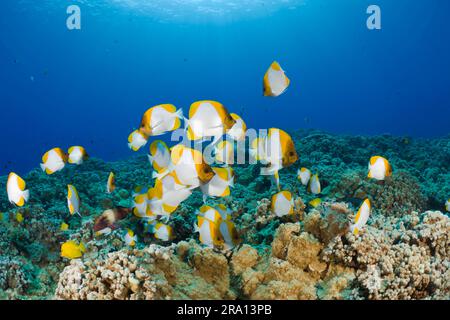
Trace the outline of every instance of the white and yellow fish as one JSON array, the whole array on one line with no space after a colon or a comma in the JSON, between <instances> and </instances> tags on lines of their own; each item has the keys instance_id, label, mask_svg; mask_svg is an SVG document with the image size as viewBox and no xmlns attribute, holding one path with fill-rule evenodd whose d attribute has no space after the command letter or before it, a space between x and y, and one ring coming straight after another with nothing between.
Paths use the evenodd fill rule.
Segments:
<instances>
[{"instance_id":1,"label":"white and yellow fish","mask_svg":"<svg viewBox=\"0 0 450 320\"><path fill-rule=\"evenodd\" d=\"M147 194L150 188L146 186L140 185L138 186L136 186L133 190L132 197L135 197L142 194Z\"/></svg>"},{"instance_id":2,"label":"white and yellow fish","mask_svg":"<svg viewBox=\"0 0 450 320\"><path fill-rule=\"evenodd\" d=\"M17 206L21 207L28 201L29 197L29 190L26 190L26 184L24 180L19 176L15 173L11 172L8 177L6 186L8 198L9 202L14 204Z\"/></svg>"},{"instance_id":3,"label":"white and yellow fish","mask_svg":"<svg viewBox=\"0 0 450 320\"><path fill-rule=\"evenodd\" d=\"M200 185L200 183L206 183L211 180L214 175L214 173L210 166L206 162L202 153L198 150L192 149L186 146L180 144L173 147L171 151L171 161L170 170L166 171L161 174L154 172L153 177L159 179L170 172L174 175L177 183L185 186L196 187Z\"/></svg>"},{"instance_id":4,"label":"white and yellow fish","mask_svg":"<svg viewBox=\"0 0 450 320\"><path fill-rule=\"evenodd\" d=\"M309 181L311 177L311 172L309 169L302 167L302 168L298 170L297 174L298 178L304 186L308 185Z\"/></svg>"},{"instance_id":5,"label":"white and yellow fish","mask_svg":"<svg viewBox=\"0 0 450 320\"><path fill-rule=\"evenodd\" d=\"M265 137L256 137L250 144L249 153L252 160L255 161L264 161L265 158L266 160L265 147Z\"/></svg>"},{"instance_id":6,"label":"white and yellow fish","mask_svg":"<svg viewBox=\"0 0 450 320\"><path fill-rule=\"evenodd\" d=\"M243 141L245 138L247 130L247 127L245 123L242 118L238 115L234 113L230 113L231 117L237 122L227 131L227 135L231 137L233 140L238 141Z\"/></svg>"},{"instance_id":7,"label":"white and yellow fish","mask_svg":"<svg viewBox=\"0 0 450 320\"><path fill-rule=\"evenodd\" d=\"M171 213L173 213L183 201L185 201L192 193L193 187L189 187L178 183L176 179L173 174L169 174L164 177L155 181L155 185L154 190L157 199L159 199L154 202L155 206L152 210L153 213L164 216L169 217ZM158 201L160 206L160 210L154 208L158 208Z\"/></svg>"},{"instance_id":8,"label":"white and yellow fish","mask_svg":"<svg viewBox=\"0 0 450 320\"><path fill-rule=\"evenodd\" d=\"M133 206L132 204L133 210L133 214L137 217L141 218L145 218L147 215L148 198L147 194L140 194L136 196L135 196L133 200Z\"/></svg>"},{"instance_id":9,"label":"white and yellow fish","mask_svg":"<svg viewBox=\"0 0 450 320\"><path fill-rule=\"evenodd\" d=\"M448 212L450 212L450 199L448 199L445 204L446 210Z\"/></svg>"},{"instance_id":10,"label":"white and yellow fish","mask_svg":"<svg viewBox=\"0 0 450 320\"><path fill-rule=\"evenodd\" d=\"M197 218L197 224L194 223L194 232L199 234L199 241L204 245L212 248L215 246L219 246L223 244L223 239L220 233L219 224L212 221L202 216L198 215Z\"/></svg>"},{"instance_id":11,"label":"white and yellow fish","mask_svg":"<svg viewBox=\"0 0 450 320\"><path fill-rule=\"evenodd\" d=\"M162 241L169 241L174 239L175 237L173 229L171 226L159 222L154 225L153 229L154 237Z\"/></svg>"},{"instance_id":12,"label":"white and yellow fish","mask_svg":"<svg viewBox=\"0 0 450 320\"><path fill-rule=\"evenodd\" d=\"M290 135L281 129L274 128L270 128L266 137L264 137L262 157L260 160L265 162L267 166L262 168L261 169L261 175L273 175L281 169L290 166L298 160L298 155L296 151L294 143Z\"/></svg>"},{"instance_id":13,"label":"white and yellow fish","mask_svg":"<svg viewBox=\"0 0 450 320\"><path fill-rule=\"evenodd\" d=\"M285 72L281 67L278 62L274 61L271 65L267 71L264 76L263 83L263 95L265 96L276 97L282 95L286 91L290 84L290 79L286 76Z\"/></svg>"},{"instance_id":14,"label":"white and yellow fish","mask_svg":"<svg viewBox=\"0 0 450 320\"><path fill-rule=\"evenodd\" d=\"M219 204L215 206L216 210L220 213L222 219L225 220L231 220L233 212L223 204Z\"/></svg>"},{"instance_id":15,"label":"white and yellow fish","mask_svg":"<svg viewBox=\"0 0 450 320\"><path fill-rule=\"evenodd\" d=\"M115 189L116 188L115 183L115 174L112 172L111 171L108 177L106 188L106 192L109 194L111 194Z\"/></svg>"},{"instance_id":16,"label":"white and yellow fish","mask_svg":"<svg viewBox=\"0 0 450 320\"><path fill-rule=\"evenodd\" d=\"M155 188L156 194L160 195L160 199L162 200L162 209L167 213L171 213L175 211L179 205L191 195L194 187L186 186L178 182L174 174L169 174L164 177L155 181Z\"/></svg>"},{"instance_id":17,"label":"white and yellow fish","mask_svg":"<svg viewBox=\"0 0 450 320\"><path fill-rule=\"evenodd\" d=\"M199 140L214 137L213 145L229 130L234 126L236 122L225 107L221 103L214 101L207 100L203 101L194 102L190 107L189 114L189 119L185 119L185 125L187 129L187 136L189 140Z\"/></svg>"},{"instance_id":18,"label":"white and yellow fish","mask_svg":"<svg viewBox=\"0 0 450 320\"><path fill-rule=\"evenodd\" d=\"M308 191L313 194L320 194L321 192L321 186L318 174L314 174L310 179L308 186Z\"/></svg>"},{"instance_id":19,"label":"white and yellow fish","mask_svg":"<svg viewBox=\"0 0 450 320\"><path fill-rule=\"evenodd\" d=\"M81 165L87 158L88 160L88 155L84 147L80 146L73 146L69 148L68 153L68 162L72 164Z\"/></svg>"},{"instance_id":20,"label":"white and yellow fish","mask_svg":"<svg viewBox=\"0 0 450 320\"><path fill-rule=\"evenodd\" d=\"M223 239L223 243L224 249L229 250L233 248L240 243L239 233L238 233L234 223L228 220L220 220L219 229L219 230Z\"/></svg>"},{"instance_id":21,"label":"white and yellow fish","mask_svg":"<svg viewBox=\"0 0 450 320\"><path fill-rule=\"evenodd\" d=\"M171 153L169 149L166 144L160 140L155 140L150 146L150 153L148 156L148 158L153 167L153 169L159 173L159 174L169 169L171 162Z\"/></svg>"},{"instance_id":22,"label":"white and yellow fish","mask_svg":"<svg viewBox=\"0 0 450 320\"><path fill-rule=\"evenodd\" d=\"M133 247L135 246L137 241L137 237L134 233L133 230L127 228L126 231L126 233L124 237L124 241L126 244L127 245Z\"/></svg>"},{"instance_id":23,"label":"white and yellow fish","mask_svg":"<svg viewBox=\"0 0 450 320\"><path fill-rule=\"evenodd\" d=\"M225 140L218 143L214 148L215 157L215 161L220 164L225 164L230 165L234 164L234 144L229 141Z\"/></svg>"},{"instance_id":24,"label":"white and yellow fish","mask_svg":"<svg viewBox=\"0 0 450 320\"><path fill-rule=\"evenodd\" d=\"M382 157L378 156L373 156L370 160L368 166L368 178L372 178L380 181L392 175L392 168L388 160Z\"/></svg>"},{"instance_id":25,"label":"white and yellow fish","mask_svg":"<svg viewBox=\"0 0 450 320\"><path fill-rule=\"evenodd\" d=\"M281 191L276 194L272 196L271 207L272 212L278 217L282 217L286 215L293 214L294 210L294 201L292 195L289 191Z\"/></svg>"},{"instance_id":26,"label":"white and yellow fish","mask_svg":"<svg viewBox=\"0 0 450 320\"><path fill-rule=\"evenodd\" d=\"M217 167L212 167L214 174L213 178L205 184L201 184L200 188L202 192L205 196L216 197L225 197L229 196L231 192L230 188L234 186L234 170L230 167L221 168Z\"/></svg>"},{"instance_id":27,"label":"white and yellow fish","mask_svg":"<svg viewBox=\"0 0 450 320\"><path fill-rule=\"evenodd\" d=\"M369 200L370 199L365 199L359 209L355 217L354 222L355 223L350 226L350 231L355 235L357 235L361 229L365 226L371 213L371 204Z\"/></svg>"},{"instance_id":28,"label":"white and yellow fish","mask_svg":"<svg viewBox=\"0 0 450 320\"><path fill-rule=\"evenodd\" d=\"M148 139L143 133L138 130L134 130L129 136L128 139L128 146L131 150L136 151L137 151L141 148L147 144Z\"/></svg>"},{"instance_id":29,"label":"white and yellow fish","mask_svg":"<svg viewBox=\"0 0 450 320\"><path fill-rule=\"evenodd\" d=\"M80 203L81 203L79 195L76 188L72 185L68 185L68 191L67 200L69 211L71 215L77 214L81 216L80 211L79 213L80 207Z\"/></svg>"},{"instance_id":30,"label":"white and yellow fish","mask_svg":"<svg viewBox=\"0 0 450 320\"><path fill-rule=\"evenodd\" d=\"M59 148L54 148L45 153L42 158L41 169L50 175L63 169L64 168L67 161L67 154L65 154L63 150Z\"/></svg>"},{"instance_id":31,"label":"white and yellow fish","mask_svg":"<svg viewBox=\"0 0 450 320\"><path fill-rule=\"evenodd\" d=\"M202 208L201 206L197 212L197 215L199 215L215 223L219 222L222 218L222 216L220 212L216 209L212 207L207 205L203 205Z\"/></svg>"},{"instance_id":32,"label":"white and yellow fish","mask_svg":"<svg viewBox=\"0 0 450 320\"><path fill-rule=\"evenodd\" d=\"M145 216L141 216L140 218L151 222L156 220L159 219L165 222L166 222L170 219L171 213L165 212L163 209L163 204L161 199L149 199L147 202L147 211Z\"/></svg>"},{"instance_id":33,"label":"white and yellow fish","mask_svg":"<svg viewBox=\"0 0 450 320\"><path fill-rule=\"evenodd\" d=\"M171 104L163 104L152 107L145 112L142 118L140 128L140 132L147 136L156 136L164 134L164 133L176 130L180 127L181 123L180 119L184 118L183 117L182 109L176 110L175 106Z\"/></svg>"}]
</instances>

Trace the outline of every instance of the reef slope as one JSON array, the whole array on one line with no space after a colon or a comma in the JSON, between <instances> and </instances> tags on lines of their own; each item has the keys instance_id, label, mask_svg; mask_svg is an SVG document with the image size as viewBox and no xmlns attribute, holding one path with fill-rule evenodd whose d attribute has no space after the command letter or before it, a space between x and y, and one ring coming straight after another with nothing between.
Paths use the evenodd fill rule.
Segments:
<instances>
[{"instance_id":1,"label":"reef slope","mask_svg":"<svg viewBox=\"0 0 450 320\"><path fill-rule=\"evenodd\" d=\"M93 219L104 210L118 205L130 206L131 190L137 185L147 185L151 180L151 167L144 155L121 161L109 163L92 158L80 167L69 167L49 177L36 168L24 177L32 194L27 207L20 209L12 208L7 201L6 192L0 193L0 299L318 299L449 299L449 249L450 221L443 205L450 194L450 138L423 140L385 135L374 137L332 135L316 131L298 131L292 133L300 159L293 167L280 171L282 188L290 191L297 197L295 216L277 218L270 210L270 199L275 190L268 179L259 176L258 165L235 166L237 180L230 197L218 200L208 200L209 203L224 203L233 210L233 218L244 242L232 251L221 252L201 247L192 229L195 210L203 204L201 193L195 192L175 213L170 222L176 233L175 243L164 243L143 232L137 219L132 216L122 222L122 226L136 228L139 240L136 248L127 248L120 229L107 236L95 237L92 231ZM296 178L298 167L307 167L321 175L323 203L314 209L308 204L315 196L309 194ZM375 154L387 157L395 169L392 178L381 184L366 179L368 159ZM356 237L347 231L360 202L367 197L372 201L374 210L366 228ZM86 242L87 251L83 258L70 261L59 256L60 244L69 239ZM70 217L67 211L66 192L68 183L76 185L82 200L81 217ZM116 172L117 190L111 195L105 194L105 183L110 171ZM62 221L69 223L69 231L60 231ZM5 190L6 176L0 179L0 190ZM16 218L18 212L25 218L20 223Z\"/></svg>"}]
</instances>

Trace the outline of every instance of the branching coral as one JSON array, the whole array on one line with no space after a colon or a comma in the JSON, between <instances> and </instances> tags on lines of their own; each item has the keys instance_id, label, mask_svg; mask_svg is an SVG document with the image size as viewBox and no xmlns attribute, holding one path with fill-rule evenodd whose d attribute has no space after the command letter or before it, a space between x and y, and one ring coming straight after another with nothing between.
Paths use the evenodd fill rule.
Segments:
<instances>
[{"instance_id":1,"label":"branching coral","mask_svg":"<svg viewBox=\"0 0 450 320\"><path fill-rule=\"evenodd\" d=\"M222 254L216 253L209 249L202 249L195 243L180 242L177 246L164 247L152 245L143 250L122 250L108 254L102 259L73 260L69 266L62 272L56 292L56 297L60 299L196 299L223 299L235 297L229 286L227 259Z\"/></svg>"},{"instance_id":2,"label":"branching coral","mask_svg":"<svg viewBox=\"0 0 450 320\"><path fill-rule=\"evenodd\" d=\"M448 258L450 239L450 221L447 216L439 212L425 212L419 216L422 223L401 231L394 228L389 232L369 227L358 238L348 233L345 237L336 237L324 251L323 258L327 261L332 261L357 270L357 285L361 289L354 292L356 299L360 294L363 298L376 299L421 299L425 298L444 299L448 298L450 286L449 282L450 266ZM393 219L389 222L394 226L401 225L401 219Z\"/></svg>"}]
</instances>

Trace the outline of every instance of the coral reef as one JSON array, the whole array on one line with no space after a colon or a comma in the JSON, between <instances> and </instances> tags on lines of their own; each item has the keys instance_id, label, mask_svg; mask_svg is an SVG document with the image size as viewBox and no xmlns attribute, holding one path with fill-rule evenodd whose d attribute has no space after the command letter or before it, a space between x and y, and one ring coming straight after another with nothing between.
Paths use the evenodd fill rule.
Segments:
<instances>
[{"instance_id":1,"label":"coral reef","mask_svg":"<svg viewBox=\"0 0 450 320\"><path fill-rule=\"evenodd\" d=\"M176 245L165 247L153 245L141 250L129 250L125 249L107 254L102 258L79 260L72 260L70 264L61 274L55 296L59 299L86 299L90 300L103 299L144 299L148 300L161 299L231 299L235 297L231 289L228 274L228 264L226 258L222 255L214 252L210 249L202 249L194 242L181 242Z\"/></svg>"},{"instance_id":2,"label":"coral reef","mask_svg":"<svg viewBox=\"0 0 450 320\"><path fill-rule=\"evenodd\" d=\"M402 219L391 219L383 222L394 227L389 231L384 231L370 226L359 238L349 234L344 237L336 237L324 251L324 260L338 263L356 270L356 281L358 290L353 292L354 298L385 299L448 299L450 291L450 265L448 260L450 239L450 221L448 217L440 212L427 211L421 214L413 213L412 221L402 221Z\"/></svg>"},{"instance_id":3,"label":"coral reef","mask_svg":"<svg viewBox=\"0 0 450 320\"><path fill-rule=\"evenodd\" d=\"M202 194L196 190L175 212L168 223L175 229L175 242L163 242L146 233L140 220L133 215L119 222L119 228L108 235L96 236L93 231L94 219L105 210L119 205L130 207L133 187L151 184L151 167L144 155L112 163L92 158L80 166L68 166L62 171L49 176L37 169L24 176L31 193L31 199L24 208L11 208L4 192L0 192L0 299L308 299L450 299L449 247L450 223L444 204L450 193L450 138L423 140L389 136L369 137L335 136L316 131L297 131L292 134L300 155L298 163L280 172L281 188L291 192L295 200L295 213L278 219L271 211L271 197L277 190L269 179L259 175L259 165L235 166L236 180L230 197L206 200L208 205L222 203L231 209L242 243L231 251L221 251L201 247L192 226L196 219L195 212L203 203ZM394 175L383 182L376 182L366 179L368 158L376 154L386 156L393 165ZM297 179L296 172L299 167L306 167L319 174L322 186L321 202L316 208L308 204L314 198ZM362 199L371 199L373 211L365 228L356 236L348 232ZM87 251L81 259L69 260L60 257L60 245L69 239L85 243ZM66 190L69 183L77 187L81 200L81 216L70 216L67 209ZM123 228L132 228L139 237L135 248L128 247L123 240ZM110 195L105 192L107 177L111 171L116 173L117 190ZM5 190L6 177L0 177L0 189ZM65 232L59 229L63 221L70 226ZM15 219L18 212L24 217L23 221Z\"/></svg>"}]
</instances>

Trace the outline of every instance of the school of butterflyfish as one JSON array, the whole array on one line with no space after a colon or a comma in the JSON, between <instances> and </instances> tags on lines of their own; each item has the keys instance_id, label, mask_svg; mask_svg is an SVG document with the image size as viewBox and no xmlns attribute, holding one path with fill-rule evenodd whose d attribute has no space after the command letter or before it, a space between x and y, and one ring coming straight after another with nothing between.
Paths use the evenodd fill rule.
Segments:
<instances>
[{"instance_id":1,"label":"school of butterflyfish","mask_svg":"<svg viewBox=\"0 0 450 320\"><path fill-rule=\"evenodd\" d=\"M170 241L176 238L176 231L169 225L170 219L182 202L189 198L196 188L203 194L204 205L197 210L193 231L204 246L224 250L232 249L240 243L239 233L233 221L234 212L223 204L213 205L206 205L207 198L223 198L229 196L234 183L235 173L231 166L234 162L235 144L246 139L247 126L242 118L236 113L230 113L224 105L217 101L204 100L191 103L187 119L181 110L171 104L162 104L149 108L142 116L139 128L130 133L127 144L131 150L137 151L146 146L150 137L160 136L181 128L183 122L187 139L197 145L210 140L213 151L215 167L207 163L201 150L181 143L170 147L161 140L153 140L149 147L148 159L153 169L152 177L155 181L149 186L136 186L132 192L133 208L117 207L105 211L95 219L93 229L96 236L108 234L118 228L118 222L133 214L144 223L144 232L151 234L160 241ZM296 200L290 191L281 190L279 171L292 165L298 161L299 157L292 139L288 133L278 128L270 128L265 135L258 136L249 142L249 158L262 164L260 174L271 178L278 191L271 199L271 211L278 217L295 215ZM67 153L60 148L54 148L45 153L42 158L41 168L48 175L63 170L67 163L80 166L89 157L83 146L72 146ZM272 62L263 79L263 96L278 97L288 89L290 81L278 62ZM18 207L23 207L30 197L30 192L26 188L26 182L19 176L11 171L8 177L6 188L9 202ZM321 184L318 172L311 172L309 168L301 167L297 173L298 181L315 197L309 204L313 209L321 205ZM392 168L388 160L380 156L375 156L370 159L368 166L368 178L383 181L392 175ZM369 218L372 209L370 199L365 199L360 206L353 221L349 226L349 231L356 235L363 229ZM85 244L70 240L61 245L61 256L70 259L81 258L86 251ZM67 185L67 203L69 215L80 215L81 200L75 185ZM132 247L138 243L138 237L132 229L126 228L122 235L125 245ZM110 194L116 190L116 180L114 171L110 173L105 182L105 193ZM63 221L59 229L66 232L70 226ZM25 218L18 212L15 219L20 223ZM445 205L450 212L450 198ZM231 139L223 139L225 135Z\"/></svg>"}]
</instances>

